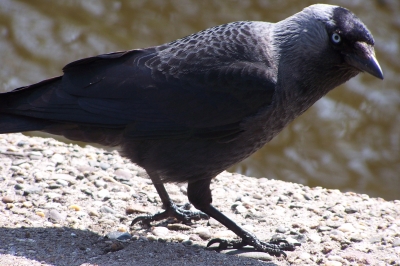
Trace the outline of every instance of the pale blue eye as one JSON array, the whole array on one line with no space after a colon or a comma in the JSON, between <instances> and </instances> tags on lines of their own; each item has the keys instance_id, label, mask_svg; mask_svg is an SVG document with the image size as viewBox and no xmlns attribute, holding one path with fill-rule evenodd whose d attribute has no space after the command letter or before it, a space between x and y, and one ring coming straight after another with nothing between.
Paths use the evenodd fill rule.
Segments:
<instances>
[{"instance_id":1,"label":"pale blue eye","mask_svg":"<svg viewBox=\"0 0 400 266\"><path fill-rule=\"evenodd\" d=\"M331 37L333 43L337 44L341 42L341 36L337 33L333 33Z\"/></svg>"}]
</instances>

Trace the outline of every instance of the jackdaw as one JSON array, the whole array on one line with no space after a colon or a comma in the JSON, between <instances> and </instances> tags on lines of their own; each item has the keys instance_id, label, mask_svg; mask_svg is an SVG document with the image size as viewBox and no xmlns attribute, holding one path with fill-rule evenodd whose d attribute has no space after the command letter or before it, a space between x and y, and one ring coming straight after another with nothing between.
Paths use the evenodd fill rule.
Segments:
<instances>
[{"instance_id":1,"label":"jackdaw","mask_svg":"<svg viewBox=\"0 0 400 266\"><path fill-rule=\"evenodd\" d=\"M68 139L96 143L107 146L118 147L123 155L146 170L162 201L165 211L152 215L140 216L131 221L146 223L172 217L186 222L196 219L212 217L237 234L240 240L230 241L219 239L210 240L209 245L216 243L222 248L239 248L247 245L276 256L285 255L284 250L293 250L294 246L282 240L261 241L213 207L210 187L211 179L224 170L248 157L272 139L290 122L332 89L364 71L383 80L383 74L374 54L374 39L365 25L349 10L337 6L318 4L313 5L290 17L277 23L241 21L213 27L169 43L153 47L100 55L75 61L64 67L62 76L52 78L2 94L0 98L0 133L7 133L37 130L64 136ZM164 186L164 182L188 182L187 194L189 201L200 211L190 211L179 208L171 200Z\"/></svg>"}]
</instances>

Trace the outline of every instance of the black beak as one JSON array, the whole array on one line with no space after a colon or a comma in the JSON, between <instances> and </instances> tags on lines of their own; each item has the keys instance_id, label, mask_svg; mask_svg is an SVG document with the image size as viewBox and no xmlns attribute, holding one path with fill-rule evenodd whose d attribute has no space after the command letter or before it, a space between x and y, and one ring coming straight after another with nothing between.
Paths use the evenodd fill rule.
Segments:
<instances>
[{"instance_id":1,"label":"black beak","mask_svg":"<svg viewBox=\"0 0 400 266\"><path fill-rule=\"evenodd\" d=\"M374 48L370 45L363 42L357 42L354 49L353 53L345 53L345 61L350 65L360 70L360 71L364 71L380 79L383 79L383 74L380 66L375 56Z\"/></svg>"}]
</instances>

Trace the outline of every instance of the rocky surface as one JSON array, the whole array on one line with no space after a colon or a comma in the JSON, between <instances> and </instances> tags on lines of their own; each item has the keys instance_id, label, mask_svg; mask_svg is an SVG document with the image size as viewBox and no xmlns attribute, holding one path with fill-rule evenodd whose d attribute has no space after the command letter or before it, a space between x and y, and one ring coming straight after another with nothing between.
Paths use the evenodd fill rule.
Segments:
<instances>
[{"instance_id":1,"label":"rocky surface","mask_svg":"<svg viewBox=\"0 0 400 266\"><path fill-rule=\"evenodd\" d=\"M157 194L144 170L118 155L116 151L108 151L88 146L84 148L47 138L29 137L19 134L6 134L0 137L0 265L253 265L400 265L400 200L388 201L366 195L321 188L311 188L301 185L263 178L257 179L227 172L220 174L212 183L214 205L245 228L252 231L261 239L281 236L292 242L302 244L294 252L287 252L288 258L277 258L246 248L242 250L229 250L221 253L203 248L211 238L235 238L234 234L212 219L183 224L170 220L154 223L149 229L137 224L130 229L130 222L137 215L159 211L162 207ZM185 184L166 184L167 189L175 203L183 205L187 202Z\"/></svg>"}]
</instances>

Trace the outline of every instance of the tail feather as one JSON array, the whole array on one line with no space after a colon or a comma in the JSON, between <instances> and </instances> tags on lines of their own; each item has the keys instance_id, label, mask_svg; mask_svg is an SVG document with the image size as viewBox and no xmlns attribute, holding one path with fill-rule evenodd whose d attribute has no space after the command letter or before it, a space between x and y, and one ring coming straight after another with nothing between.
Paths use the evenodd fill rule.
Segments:
<instances>
[{"instance_id":1,"label":"tail feather","mask_svg":"<svg viewBox=\"0 0 400 266\"><path fill-rule=\"evenodd\" d=\"M39 119L32 118L30 117L26 117L15 115L4 114L0 114L0 134L7 133L11 133L31 131L38 131L42 130L47 126L49 125L49 122Z\"/></svg>"}]
</instances>

